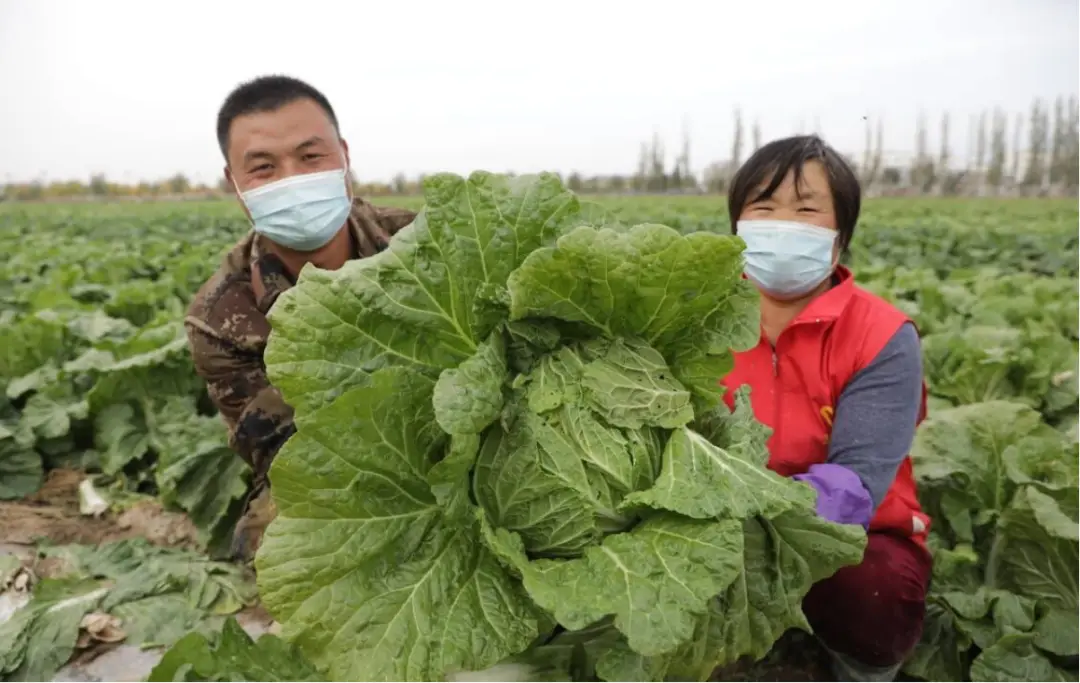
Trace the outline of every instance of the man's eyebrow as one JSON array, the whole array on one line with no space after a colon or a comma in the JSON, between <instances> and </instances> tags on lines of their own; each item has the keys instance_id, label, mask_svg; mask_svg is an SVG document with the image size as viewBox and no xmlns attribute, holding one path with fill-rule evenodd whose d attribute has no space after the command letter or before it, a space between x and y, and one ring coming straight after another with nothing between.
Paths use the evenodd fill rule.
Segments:
<instances>
[{"instance_id":1,"label":"man's eyebrow","mask_svg":"<svg viewBox=\"0 0 1080 683\"><path fill-rule=\"evenodd\" d=\"M296 151L301 151L321 143L325 141L321 137L317 136L313 136L296 146Z\"/></svg>"},{"instance_id":2,"label":"man's eyebrow","mask_svg":"<svg viewBox=\"0 0 1080 683\"><path fill-rule=\"evenodd\" d=\"M271 159L274 157L270 152L262 150L253 150L245 153L243 159L245 164L257 159Z\"/></svg>"}]
</instances>

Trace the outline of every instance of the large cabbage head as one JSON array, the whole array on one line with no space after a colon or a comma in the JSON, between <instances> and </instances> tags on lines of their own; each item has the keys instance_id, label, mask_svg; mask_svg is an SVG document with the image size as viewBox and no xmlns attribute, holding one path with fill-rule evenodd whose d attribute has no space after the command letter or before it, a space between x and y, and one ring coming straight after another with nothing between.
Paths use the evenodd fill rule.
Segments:
<instances>
[{"instance_id":1,"label":"large cabbage head","mask_svg":"<svg viewBox=\"0 0 1080 683\"><path fill-rule=\"evenodd\" d=\"M629 493L650 489L659 473L665 436L662 426L678 427L689 423L693 416L690 394L672 375L663 357L643 341L599 338L581 342L572 342L521 363L522 373L515 376L502 420L485 431L473 475L475 497L495 525L519 533L527 550L534 556L573 557L599 542L603 535L628 530L639 517L623 503Z\"/></svg>"},{"instance_id":2,"label":"large cabbage head","mask_svg":"<svg viewBox=\"0 0 1080 683\"><path fill-rule=\"evenodd\" d=\"M273 331L265 359L272 380L295 410L297 431L277 457L269 476L279 512L257 557L261 596L289 638L329 676L354 680L434 680L460 670L478 670L512 657L544 662L556 675L624 680L706 678L714 665L748 655L762 656L786 628L806 625L798 605L810 584L860 557L863 531L817 521L811 489L766 470L768 431L753 419L746 392L739 392L733 413L724 407L719 379L732 368L732 352L758 342L757 294L741 276L743 242L733 235L683 234L662 225L623 226L578 201L552 174L517 179L476 172L467 179L441 174L425 181L425 208L383 253L330 272L308 267L270 313Z\"/></svg>"}]
</instances>

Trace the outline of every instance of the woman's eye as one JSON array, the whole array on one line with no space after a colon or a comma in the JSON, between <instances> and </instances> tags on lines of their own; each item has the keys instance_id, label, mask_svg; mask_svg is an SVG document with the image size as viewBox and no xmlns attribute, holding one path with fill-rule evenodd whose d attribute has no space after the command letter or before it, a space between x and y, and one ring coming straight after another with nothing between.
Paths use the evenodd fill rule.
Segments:
<instances>
[{"instance_id":1,"label":"woman's eye","mask_svg":"<svg viewBox=\"0 0 1080 683\"><path fill-rule=\"evenodd\" d=\"M813 207L800 207L797 212L813 213L817 213L817 209Z\"/></svg>"}]
</instances>

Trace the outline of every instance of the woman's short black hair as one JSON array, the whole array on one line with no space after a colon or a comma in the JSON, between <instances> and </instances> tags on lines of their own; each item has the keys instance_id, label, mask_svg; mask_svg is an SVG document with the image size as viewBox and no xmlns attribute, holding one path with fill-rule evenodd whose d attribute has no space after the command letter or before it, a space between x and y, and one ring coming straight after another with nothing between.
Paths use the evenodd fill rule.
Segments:
<instances>
[{"instance_id":1,"label":"woman's short black hair","mask_svg":"<svg viewBox=\"0 0 1080 683\"><path fill-rule=\"evenodd\" d=\"M846 251L851 241L861 208L861 188L856 174L843 157L816 135L800 135L772 141L759 149L739 168L732 180L728 197L728 208L732 231L734 234L739 216L748 204L771 197L789 173L793 171L797 191L800 184L804 163L817 160L822 164L828 177L837 223L838 241L841 252Z\"/></svg>"}]
</instances>

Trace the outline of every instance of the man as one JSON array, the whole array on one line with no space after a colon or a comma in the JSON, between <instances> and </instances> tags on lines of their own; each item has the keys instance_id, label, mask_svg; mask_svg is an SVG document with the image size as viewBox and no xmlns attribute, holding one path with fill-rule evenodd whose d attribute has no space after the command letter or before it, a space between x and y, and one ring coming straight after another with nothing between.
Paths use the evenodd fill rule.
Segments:
<instances>
[{"instance_id":1,"label":"man","mask_svg":"<svg viewBox=\"0 0 1080 683\"><path fill-rule=\"evenodd\" d=\"M199 289L184 319L195 367L230 430L230 446L252 467L254 486L233 540L233 554L246 560L254 555L266 526L275 514L266 475L273 457L294 431L292 411L268 380L262 357L270 330L266 315L279 295L293 285L306 263L324 269L337 269L350 259L368 257L384 249L392 235L412 221L416 213L401 209L376 207L354 196L349 177L350 157L333 109L322 93L304 82L284 76L265 76L240 85L226 98L217 116L217 139L225 161L224 173L254 229L230 250L217 272Z\"/></svg>"}]
</instances>

